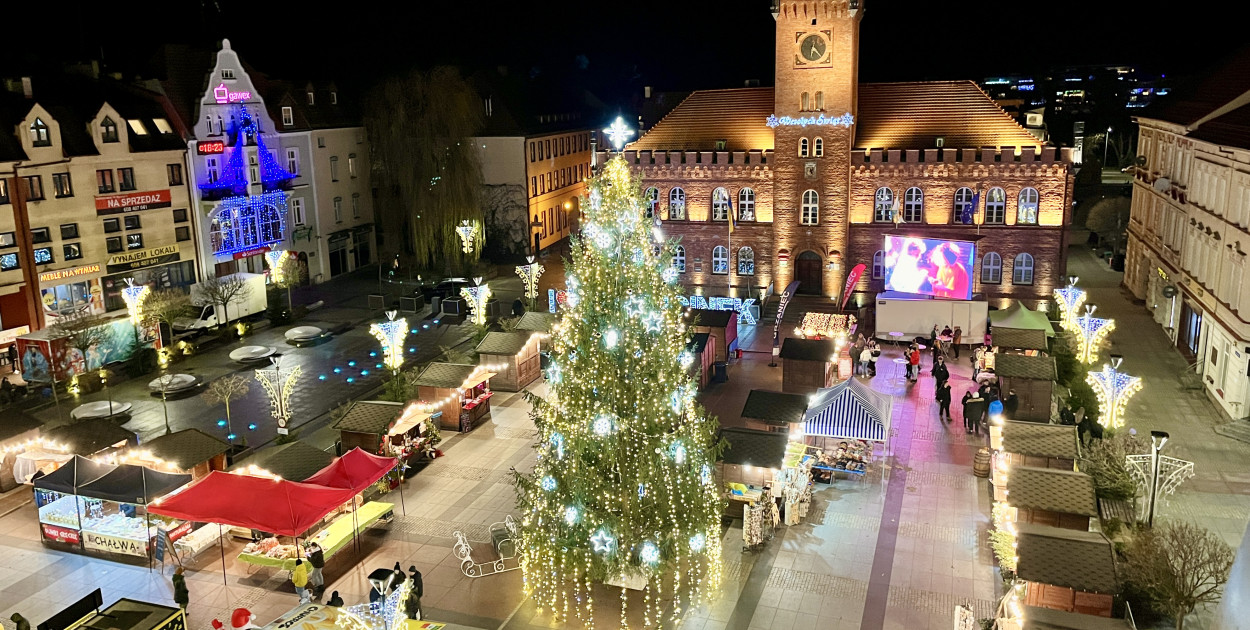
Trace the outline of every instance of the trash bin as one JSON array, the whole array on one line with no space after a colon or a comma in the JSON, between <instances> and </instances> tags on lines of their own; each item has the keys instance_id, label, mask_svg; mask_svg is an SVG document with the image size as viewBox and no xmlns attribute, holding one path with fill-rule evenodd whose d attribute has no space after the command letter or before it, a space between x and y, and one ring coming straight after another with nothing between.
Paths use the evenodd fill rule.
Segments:
<instances>
[{"instance_id":1,"label":"trash bin","mask_svg":"<svg viewBox=\"0 0 1250 630\"><path fill-rule=\"evenodd\" d=\"M715 362L713 365L713 371L712 382L728 382L727 369L727 362Z\"/></svg>"}]
</instances>

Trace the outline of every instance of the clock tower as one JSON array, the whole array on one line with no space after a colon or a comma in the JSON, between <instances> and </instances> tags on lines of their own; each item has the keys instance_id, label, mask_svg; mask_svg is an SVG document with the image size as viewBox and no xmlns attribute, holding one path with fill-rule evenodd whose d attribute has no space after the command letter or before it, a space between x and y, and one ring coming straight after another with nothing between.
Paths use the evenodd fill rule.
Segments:
<instances>
[{"instance_id":1,"label":"clock tower","mask_svg":"<svg viewBox=\"0 0 1250 630\"><path fill-rule=\"evenodd\" d=\"M863 0L825 0L791 1L774 0L772 10L776 24L774 114L779 123L774 129L774 230L778 252L788 254L790 265L779 269L779 289L793 280L800 280L799 292L839 296L847 270L850 151L854 137L858 79L859 24L863 11Z\"/></svg>"}]
</instances>

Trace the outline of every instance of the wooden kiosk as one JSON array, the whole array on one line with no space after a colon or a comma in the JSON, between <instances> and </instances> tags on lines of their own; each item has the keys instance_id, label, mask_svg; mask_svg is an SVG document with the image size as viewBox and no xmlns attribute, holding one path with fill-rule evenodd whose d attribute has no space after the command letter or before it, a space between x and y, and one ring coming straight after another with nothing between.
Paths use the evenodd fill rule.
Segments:
<instances>
[{"instance_id":1,"label":"wooden kiosk","mask_svg":"<svg viewBox=\"0 0 1250 630\"><path fill-rule=\"evenodd\" d=\"M738 315L735 311L702 309L688 309L685 316L687 323L691 325L691 332L696 333L708 333L715 338L715 362L728 362L730 352L737 350L737 331Z\"/></svg>"},{"instance_id":2,"label":"wooden kiosk","mask_svg":"<svg viewBox=\"0 0 1250 630\"><path fill-rule=\"evenodd\" d=\"M439 428L463 432L468 432L486 420L490 412L490 398L494 395L488 380L496 375L481 366L435 362L429 365L418 377L416 381L420 398L434 407L433 412L439 419Z\"/></svg>"},{"instance_id":3,"label":"wooden kiosk","mask_svg":"<svg viewBox=\"0 0 1250 630\"><path fill-rule=\"evenodd\" d=\"M231 446L226 442L196 429L188 429L156 437L138 449L130 448L123 457L126 462L161 468L166 472L174 471L192 475L193 481L201 478L216 470L223 471L227 469L227 453Z\"/></svg>"},{"instance_id":4,"label":"wooden kiosk","mask_svg":"<svg viewBox=\"0 0 1250 630\"><path fill-rule=\"evenodd\" d=\"M813 339L785 338L779 355L782 360L783 370L782 392L804 394L834 385L837 347L833 340L825 339Z\"/></svg>"},{"instance_id":5,"label":"wooden kiosk","mask_svg":"<svg viewBox=\"0 0 1250 630\"><path fill-rule=\"evenodd\" d=\"M716 339L709 333L697 333L692 336L685 349L693 355L694 360L688 369L690 373L697 381L700 389L706 387L711 378L716 352Z\"/></svg>"},{"instance_id":6,"label":"wooden kiosk","mask_svg":"<svg viewBox=\"0 0 1250 630\"><path fill-rule=\"evenodd\" d=\"M340 442L344 453L356 447L373 454L379 453L384 439L389 433L392 426L405 410L402 403L384 401L354 401L344 414L332 427L340 432Z\"/></svg>"},{"instance_id":7,"label":"wooden kiosk","mask_svg":"<svg viewBox=\"0 0 1250 630\"><path fill-rule=\"evenodd\" d=\"M521 332L489 332L476 348L479 358L480 367L487 367L497 373L490 384L499 391L518 392L541 376L539 347L540 334Z\"/></svg>"}]
</instances>

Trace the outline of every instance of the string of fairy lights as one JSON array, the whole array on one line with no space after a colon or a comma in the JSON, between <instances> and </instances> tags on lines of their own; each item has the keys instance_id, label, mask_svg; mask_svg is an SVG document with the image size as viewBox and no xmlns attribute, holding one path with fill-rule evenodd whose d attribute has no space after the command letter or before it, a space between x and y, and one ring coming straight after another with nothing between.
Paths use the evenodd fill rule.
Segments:
<instances>
[{"instance_id":1,"label":"string of fairy lights","mask_svg":"<svg viewBox=\"0 0 1250 630\"><path fill-rule=\"evenodd\" d=\"M682 320L680 292L669 273L673 243L662 243L644 216L645 203L639 183L619 158L606 163L602 175L590 181L582 236L573 240L567 275L567 311L552 333L552 362L547 375L551 394L545 399L531 397L539 436L535 470L518 480L519 496L525 510L521 530L521 561L526 592L557 620L575 619L593 628L595 584L640 584L643 625L674 623L718 587L721 576L720 498L712 477L715 424L694 401L695 388L681 358L689 336ZM631 589L620 589L621 623L627 625Z\"/></svg>"}]
</instances>

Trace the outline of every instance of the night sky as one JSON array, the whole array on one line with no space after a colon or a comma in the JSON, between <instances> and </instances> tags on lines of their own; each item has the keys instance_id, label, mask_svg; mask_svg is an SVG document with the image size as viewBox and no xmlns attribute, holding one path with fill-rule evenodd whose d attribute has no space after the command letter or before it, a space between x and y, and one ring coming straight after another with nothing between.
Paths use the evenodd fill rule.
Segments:
<instances>
[{"instance_id":1,"label":"night sky","mask_svg":"<svg viewBox=\"0 0 1250 630\"><path fill-rule=\"evenodd\" d=\"M143 0L47 15L47 4L32 3L6 12L6 55L0 55L0 69L9 75L25 62L103 57L110 69L137 72L159 44L171 41L209 47L227 36L247 63L278 78L332 78L342 84L364 87L383 75L442 62L485 68L507 63L510 70L573 77L611 103L649 84L664 91L739 86L749 78L771 85L774 30L768 0L644 0L627 3L538 2L407 2L408 16L377 9L362 14L352 7L403 6L399 3L362 2L308 3L226 0ZM1175 74L1199 68L1249 42L1239 21L1219 11L1189 11L1205 5L1155 1L1065 0L1037 3L991 1L867 0L861 42L861 80L872 81L969 78L1028 71L1058 64L1137 64ZM45 28L15 28L44 22ZM27 52L11 56L18 45Z\"/></svg>"}]
</instances>

